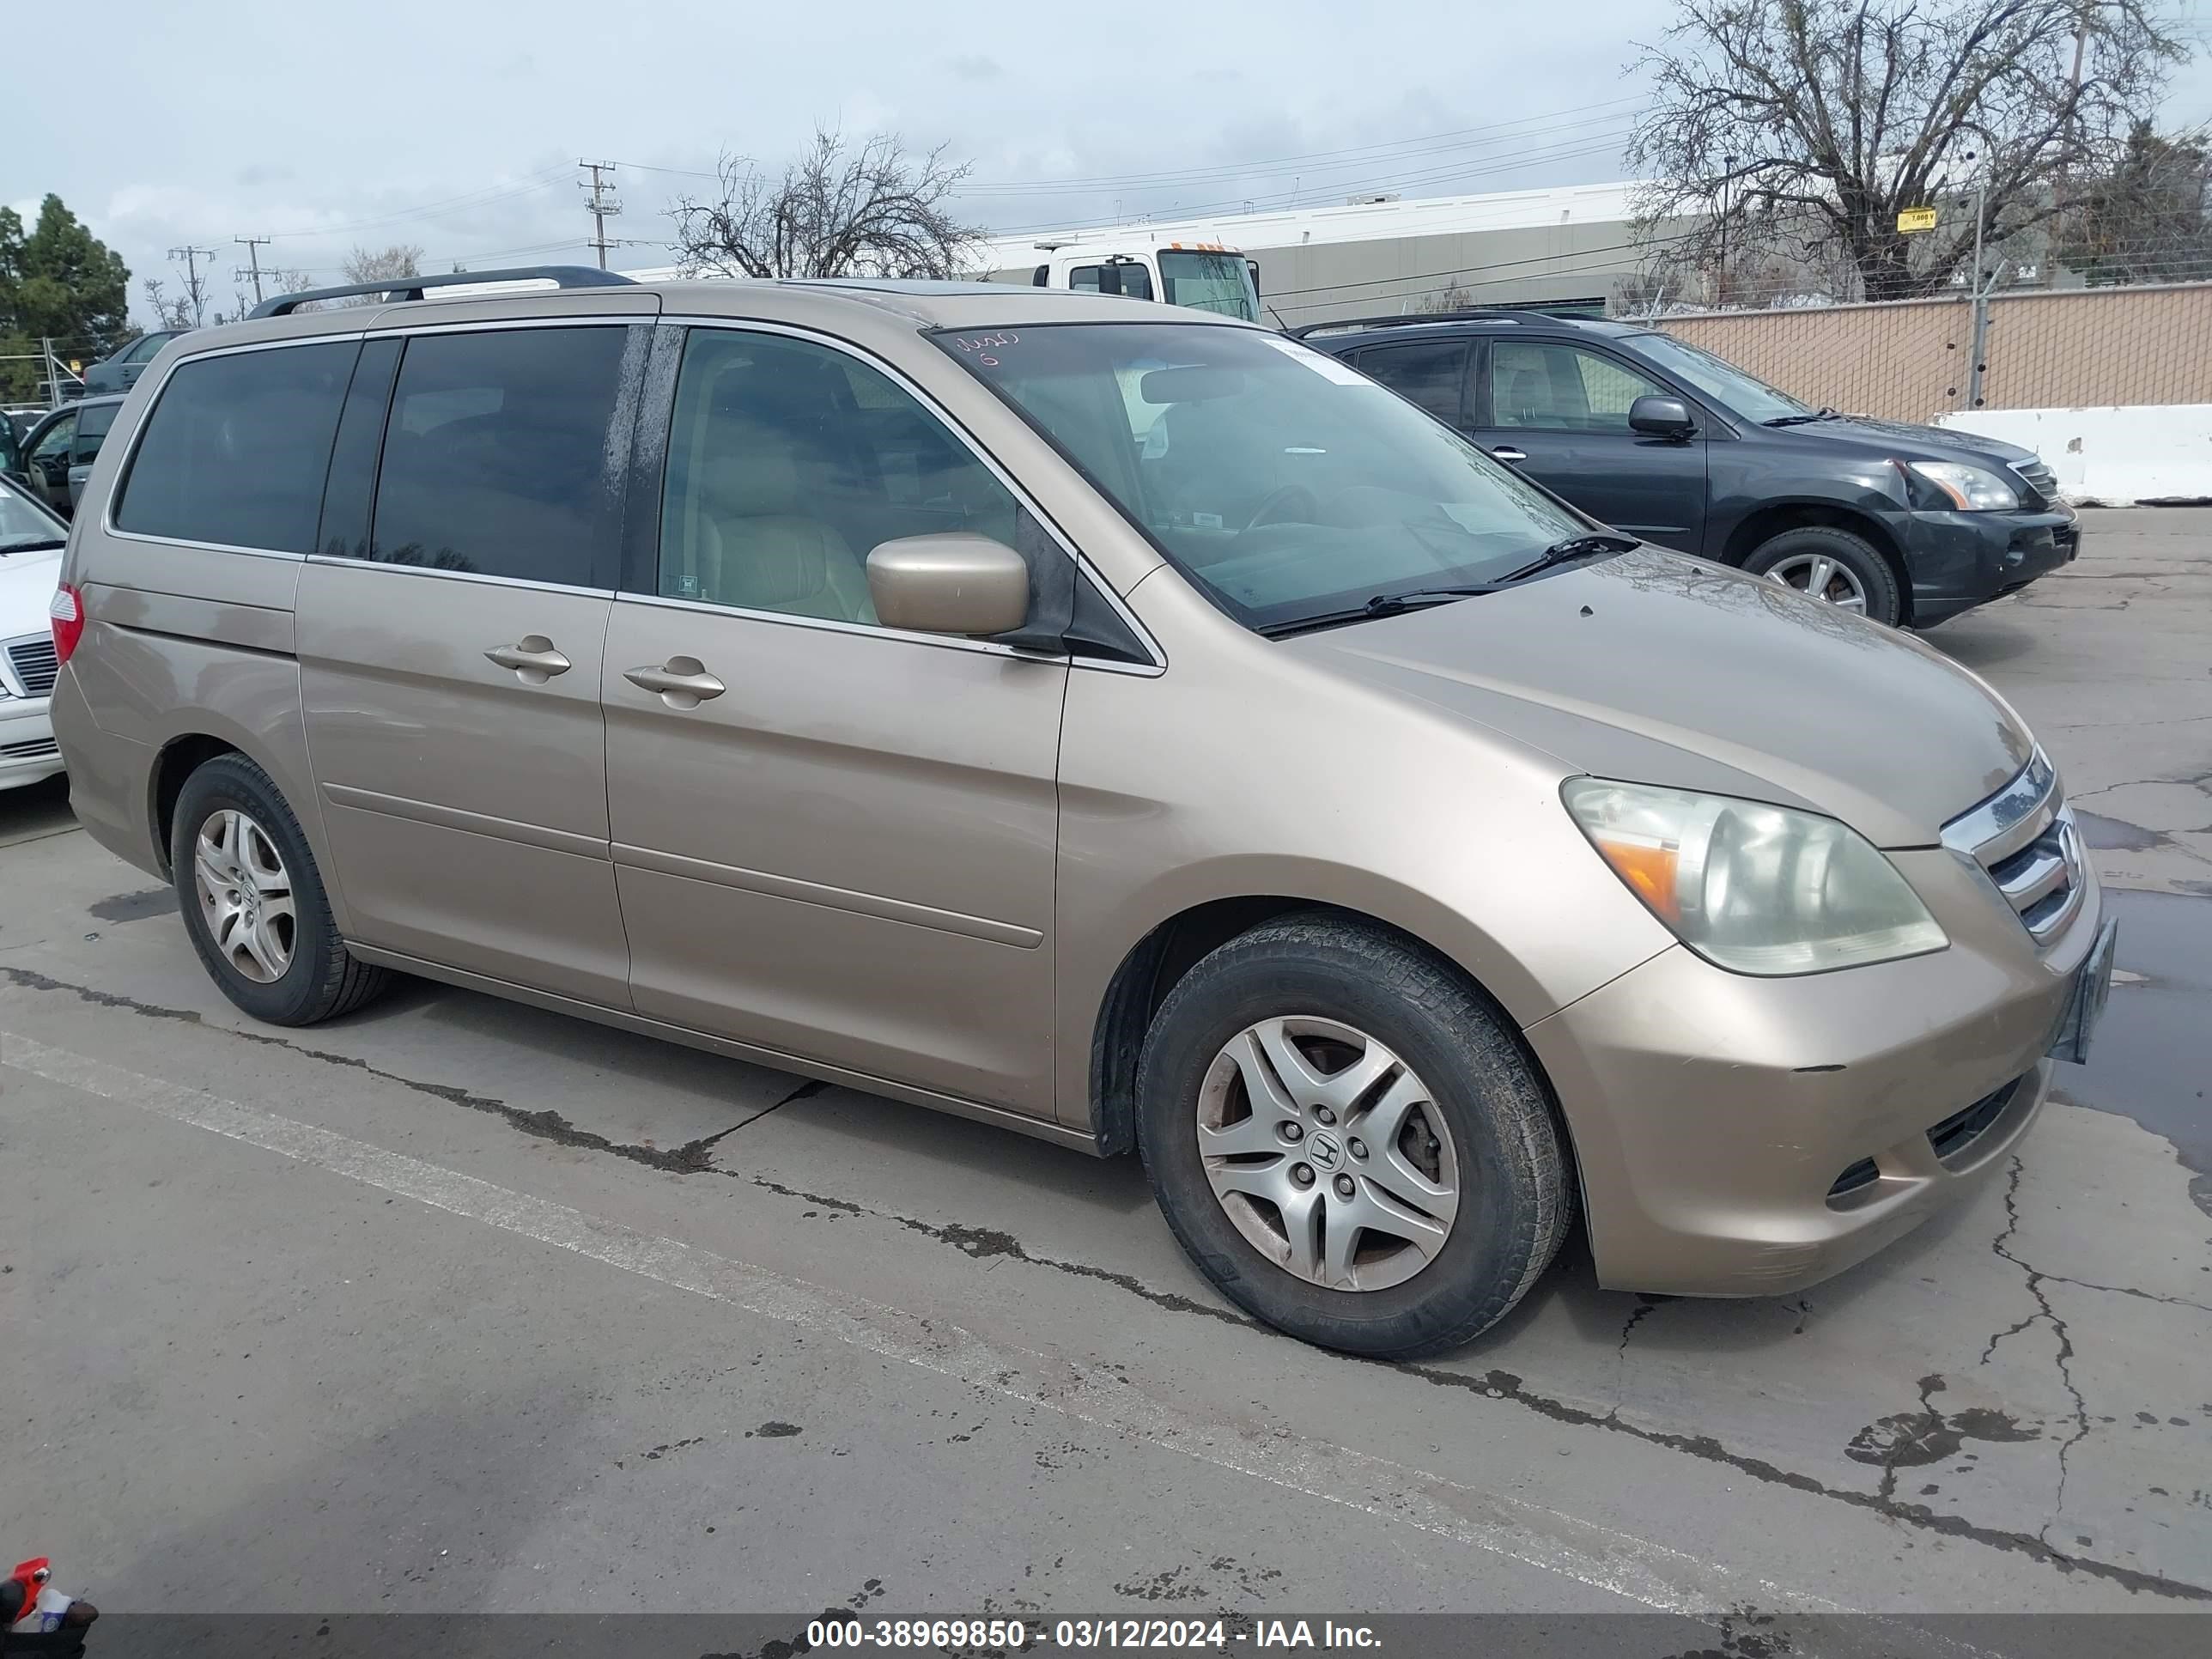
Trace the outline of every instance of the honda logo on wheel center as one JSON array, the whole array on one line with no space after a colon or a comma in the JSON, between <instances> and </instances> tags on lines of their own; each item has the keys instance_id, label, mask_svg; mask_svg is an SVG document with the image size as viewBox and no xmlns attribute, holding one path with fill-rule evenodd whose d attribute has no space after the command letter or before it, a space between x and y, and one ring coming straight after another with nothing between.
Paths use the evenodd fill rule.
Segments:
<instances>
[{"instance_id":1,"label":"honda logo on wheel center","mask_svg":"<svg viewBox=\"0 0 2212 1659\"><path fill-rule=\"evenodd\" d=\"M1309 1161L1319 1170L1334 1170L1341 1161L1342 1152L1340 1145L1333 1136L1322 1132L1316 1132L1307 1139L1306 1152Z\"/></svg>"}]
</instances>

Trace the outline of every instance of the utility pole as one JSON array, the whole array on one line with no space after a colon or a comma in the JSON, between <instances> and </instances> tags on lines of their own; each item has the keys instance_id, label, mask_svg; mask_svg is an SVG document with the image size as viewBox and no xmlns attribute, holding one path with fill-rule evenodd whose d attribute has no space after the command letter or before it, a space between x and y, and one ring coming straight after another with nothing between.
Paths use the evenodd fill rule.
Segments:
<instances>
[{"instance_id":1,"label":"utility pole","mask_svg":"<svg viewBox=\"0 0 2212 1659\"><path fill-rule=\"evenodd\" d=\"M589 171L591 177L589 185L580 185L589 191L592 198L586 209L595 220L595 234L589 245L597 249L599 268L608 268L608 251L614 244L605 237L605 222L608 216L621 213L623 205L609 194L612 188L611 181L601 177L603 173L611 175L617 164L605 161L594 162L579 159L578 166Z\"/></svg>"},{"instance_id":2,"label":"utility pole","mask_svg":"<svg viewBox=\"0 0 2212 1659\"><path fill-rule=\"evenodd\" d=\"M1970 355L1966 407L1971 410L1981 407L1988 325L1988 301L1994 278L1985 286L1983 277L1987 170L1978 167L1975 201L1975 228L1973 264L1970 276L1971 313ZM1966 158L1970 162L1978 162L1977 153L1969 151Z\"/></svg>"},{"instance_id":3,"label":"utility pole","mask_svg":"<svg viewBox=\"0 0 2212 1659\"><path fill-rule=\"evenodd\" d=\"M204 256L212 262L216 256L213 249L202 249L188 245L183 247L169 249L167 256L172 262L183 261L187 266L187 296L192 307L194 327L204 325L204 285L197 272L197 259Z\"/></svg>"},{"instance_id":4,"label":"utility pole","mask_svg":"<svg viewBox=\"0 0 2212 1659\"><path fill-rule=\"evenodd\" d=\"M270 238L265 237L234 237L234 243L248 247L249 268L246 271L234 270L234 281L251 279L256 306L259 305L264 298L258 261L258 246L270 245Z\"/></svg>"},{"instance_id":5,"label":"utility pole","mask_svg":"<svg viewBox=\"0 0 2212 1659\"><path fill-rule=\"evenodd\" d=\"M264 237L234 237L234 242L248 249L249 266L246 271L234 270L234 281L250 279L257 307L264 299L260 271L258 261L258 246L270 245L270 238Z\"/></svg>"},{"instance_id":6,"label":"utility pole","mask_svg":"<svg viewBox=\"0 0 2212 1659\"><path fill-rule=\"evenodd\" d=\"M2067 214L2072 195L2072 155L2079 143L2078 105L2081 83L2091 6L2085 3L2076 26L2066 121L2067 159L2057 179L2055 207L2045 261L2046 287L2057 286L2058 266L2057 254L2064 241Z\"/></svg>"}]
</instances>

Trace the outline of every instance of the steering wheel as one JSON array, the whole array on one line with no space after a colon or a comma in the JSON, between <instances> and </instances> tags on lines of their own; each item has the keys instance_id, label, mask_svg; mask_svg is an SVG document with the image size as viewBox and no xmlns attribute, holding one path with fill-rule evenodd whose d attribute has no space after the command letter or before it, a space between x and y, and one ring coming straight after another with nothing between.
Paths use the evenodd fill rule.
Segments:
<instances>
[{"instance_id":1,"label":"steering wheel","mask_svg":"<svg viewBox=\"0 0 2212 1659\"><path fill-rule=\"evenodd\" d=\"M1258 504L1243 529L1248 532L1273 522L1318 522L1318 503L1311 490L1303 484L1292 483L1280 486L1272 491ZM1305 513L1294 517L1287 514L1278 517L1278 508L1302 504Z\"/></svg>"}]
</instances>

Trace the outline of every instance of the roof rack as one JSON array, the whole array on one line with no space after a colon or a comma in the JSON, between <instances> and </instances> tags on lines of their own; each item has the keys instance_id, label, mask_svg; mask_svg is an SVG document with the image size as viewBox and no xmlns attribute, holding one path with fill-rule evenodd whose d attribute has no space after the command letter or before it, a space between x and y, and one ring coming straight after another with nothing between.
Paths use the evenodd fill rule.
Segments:
<instances>
[{"instance_id":1,"label":"roof rack","mask_svg":"<svg viewBox=\"0 0 2212 1659\"><path fill-rule=\"evenodd\" d=\"M1310 324L1287 331L1293 337L1303 338L1310 334L1334 330L1370 329L1418 325L1470 320L1519 321L1532 314L1528 308L1494 307L1337 319Z\"/></svg>"},{"instance_id":2,"label":"roof rack","mask_svg":"<svg viewBox=\"0 0 2212 1659\"><path fill-rule=\"evenodd\" d=\"M409 277L312 289L276 296L259 303L249 314L252 319L291 315L300 306L311 302L362 295L379 295L391 301L420 301L429 289L531 280L551 280L562 289L632 285L633 278L591 266L546 265Z\"/></svg>"}]
</instances>

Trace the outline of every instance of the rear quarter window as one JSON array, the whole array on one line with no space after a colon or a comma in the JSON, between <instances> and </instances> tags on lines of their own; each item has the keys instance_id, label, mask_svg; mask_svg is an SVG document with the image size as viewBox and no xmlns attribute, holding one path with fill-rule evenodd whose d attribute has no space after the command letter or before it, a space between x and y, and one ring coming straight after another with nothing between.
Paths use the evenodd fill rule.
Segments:
<instances>
[{"instance_id":1,"label":"rear quarter window","mask_svg":"<svg viewBox=\"0 0 2212 1659\"><path fill-rule=\"evenodd\" d=\"M188 360L171 374L150 415L112 514L117 528L147 536L300 554L313 552L332 438L359 342L347 340L249 351Z\"/></svg>"}]
</instances>

